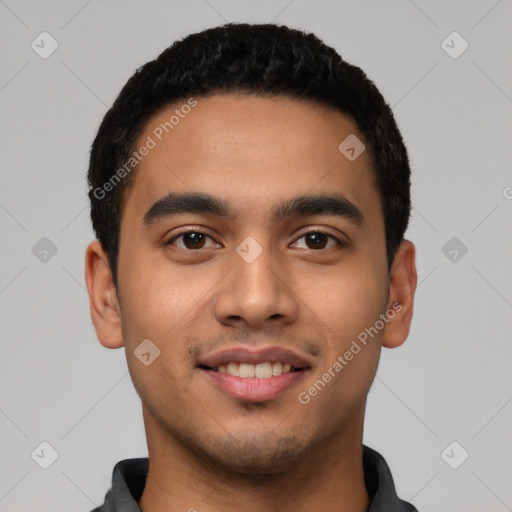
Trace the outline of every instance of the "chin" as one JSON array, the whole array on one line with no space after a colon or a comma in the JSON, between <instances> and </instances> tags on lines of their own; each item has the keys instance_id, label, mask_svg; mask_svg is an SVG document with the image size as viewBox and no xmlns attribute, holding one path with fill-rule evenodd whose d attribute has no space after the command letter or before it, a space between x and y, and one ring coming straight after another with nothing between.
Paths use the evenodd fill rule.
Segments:
<instances>
[{"instance_id":1,"label":"chin","mask_svg":"<svg viewBox=\"0 0 512 512\"><path fill-rule=\"evenodd\" d=\"M295 436L288 436L270 439L268 434L258 440L231 436L218 441L193 446L189 446L201 460L201 465L208 464L217 473L224 473L229 479L242 480L255 483L264 483L286 474L297 467L299 462L303 461L305 456L312 448L309 443L302 442Z\"/></svg>"}]
</instances>

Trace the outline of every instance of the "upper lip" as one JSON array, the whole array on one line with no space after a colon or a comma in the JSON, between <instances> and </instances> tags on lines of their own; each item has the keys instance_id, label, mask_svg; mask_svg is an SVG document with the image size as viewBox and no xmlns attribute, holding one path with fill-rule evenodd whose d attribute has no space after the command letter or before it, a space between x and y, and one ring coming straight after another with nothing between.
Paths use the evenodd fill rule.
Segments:
<instances>
[{"instance_id":1,"label":"upper lip","mask_svg":"<svg viewBox=\"0 0 512 512\"><path fill-rule=\"evenodd\" d=\"M212 368L216 368L221 365L231 362L254 364L254 365L266 362L275 362L288 363L297 369L310 368L311 364L308 361L309 357L300 355L291 350L276 346L271 346L260 348L249 348L245 346L227 349L216 352L199 360L197 366L206 366Z\"/></svg>"}]
</instances>

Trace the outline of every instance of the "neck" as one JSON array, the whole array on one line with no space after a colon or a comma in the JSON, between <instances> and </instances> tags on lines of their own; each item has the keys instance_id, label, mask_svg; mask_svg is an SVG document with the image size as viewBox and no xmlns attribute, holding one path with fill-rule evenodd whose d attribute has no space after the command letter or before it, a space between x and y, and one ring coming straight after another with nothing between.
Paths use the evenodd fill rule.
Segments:
<instances>
[{"instance_id":1,"label":"neck","mask_svg":"<svg viewBox=\"0 0 512 512\"><path fill-rule=\"evenodd\" d=\"M357 422L343 429L343 437L320 444L302 463L295 465L285 472L269 477L251 478L228 472L209 463L163 431L146 410L144 416L149 452L149 470L143 494L139 501L141 512L162 512L170 510L180 510L192 512L218 512L236 509L252 512L295 512L299 509L308 511L365 512L370 504L364 481L362 457L362 430L364 415L363 409Z\"/></svg>"},{"instance_id":2,"label":"neck","mask_svg":"<svg viewBox=\"0 0 512 512\"><path fill-rule=\"evenodd\" d=\"M285 472L270 477L250 478L215 467L164 432L146 410L144 416L149 452L149 470L144 491L139 503L142 512L162 512L170 510L180 510L192 512L221 512L239 509L249 512L295 512L302 509L311 512L365 512L370 501L365 487L362 460L362 431L364 416L364 408L356 422L346 427L339 438L323 443L308 457Z\"/></svg>"}]
</instances>

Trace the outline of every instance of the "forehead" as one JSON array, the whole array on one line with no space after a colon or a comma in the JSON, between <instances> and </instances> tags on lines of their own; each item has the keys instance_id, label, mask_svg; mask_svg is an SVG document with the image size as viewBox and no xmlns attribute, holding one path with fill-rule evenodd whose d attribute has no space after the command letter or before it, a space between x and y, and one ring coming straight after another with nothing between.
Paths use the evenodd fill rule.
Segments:
<instances>
[{"instance_id":1,"label":"forehead","mask_svg":"<svg viewBox=\"0 0 512 512\"><path fill-rule=\"evenodd\" d=\"M198 191L229 198L236 210L258 212L269 209L275 201L296 195L320 192L340 192L363 209L365 204L375 203L378 198L370 154L366 150L352 162L339 150L339 145L350 136L363 139L354 120L338 111L312 102L285 98L265 98L252 95L219 95L210 97L178 102L157 112L147 123L135 145L136 149L145 145L151 148L137 165L134 183L128 194L125 208L141 216L143 209L159 198L173 191Z\"/></svg>"}]
</instances>

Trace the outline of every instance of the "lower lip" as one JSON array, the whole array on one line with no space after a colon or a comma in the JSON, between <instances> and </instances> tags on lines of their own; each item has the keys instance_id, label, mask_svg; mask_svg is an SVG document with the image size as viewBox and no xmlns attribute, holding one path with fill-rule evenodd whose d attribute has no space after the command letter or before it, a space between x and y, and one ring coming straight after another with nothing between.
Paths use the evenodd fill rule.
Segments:
<instances>
[{"instance_id":1,"label":"lower lip","mask_svg":"<svg viewBox=\"0 0 512 512\"><path fill-rule=\"evenodd\" d=\"M226 394L234 398L254 402L266 401L275 398L298 383L304 376L305 370L284 373L278 376L274 376L269 378L258 378L254 377L246 378L233 376L227 373L222 373L218 371L199 369L204 373Z\"/></svg>"}]
</instances>

